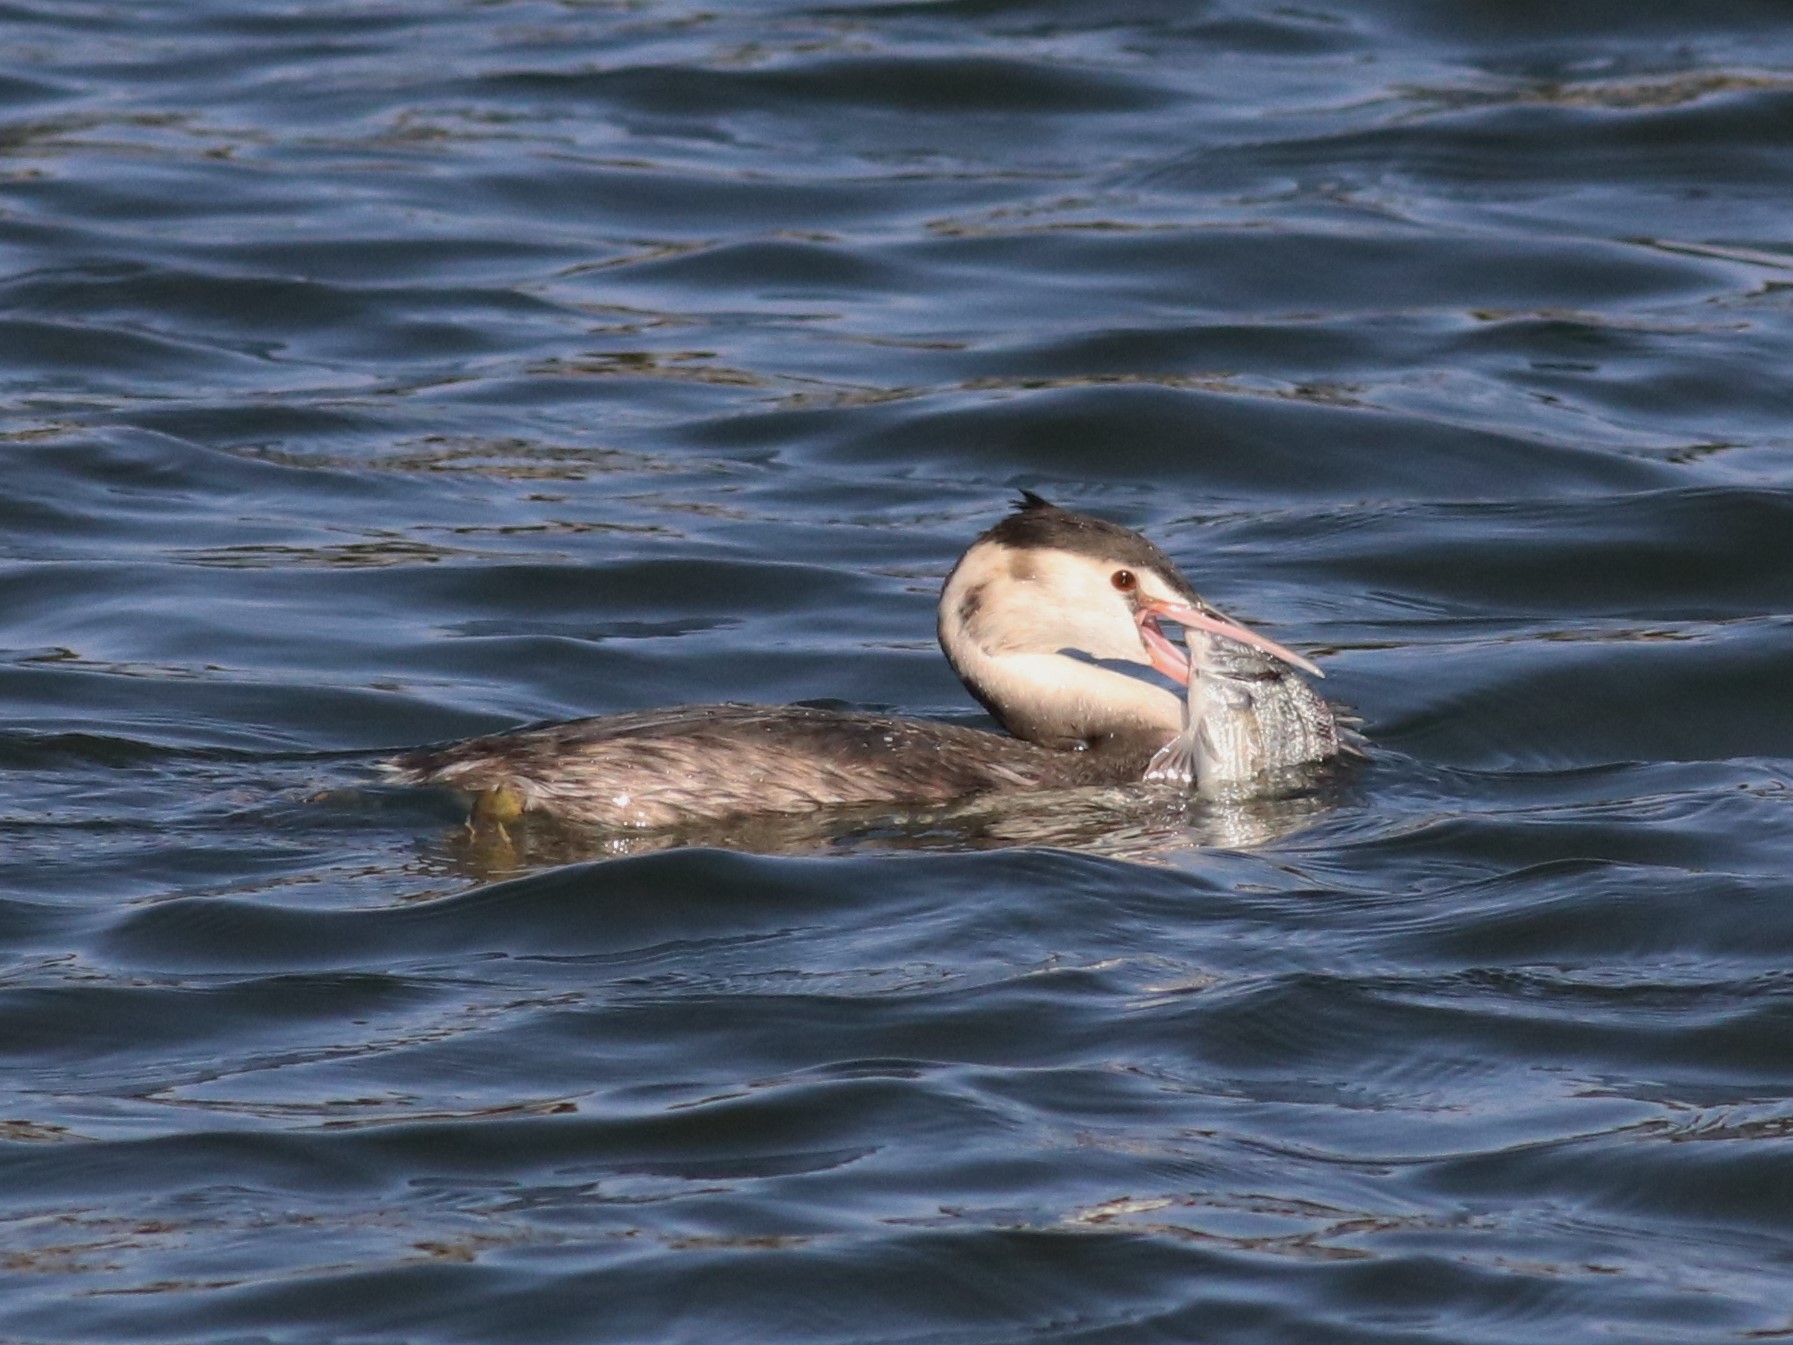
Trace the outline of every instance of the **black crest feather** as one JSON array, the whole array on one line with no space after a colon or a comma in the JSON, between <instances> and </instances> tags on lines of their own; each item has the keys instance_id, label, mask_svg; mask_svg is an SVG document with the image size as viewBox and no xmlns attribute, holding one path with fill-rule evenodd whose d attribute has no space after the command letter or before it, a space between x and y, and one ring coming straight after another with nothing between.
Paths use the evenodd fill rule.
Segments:
<instances>
[{"instance_id":1,"label":"black crest feather","mask_svg":"<svg viewBox=\"0 0 1793 1345\"><path fill-rule=\"evenodd\" d=\"M1169 556L1141 535L1117 523L1067 510L1025 489L1014 511L986 532L982 539L1016 549L1056 549L1089 556L1124 567L1152 569L1191 597L1194 593Z\"/></svg>"}]
</instances>

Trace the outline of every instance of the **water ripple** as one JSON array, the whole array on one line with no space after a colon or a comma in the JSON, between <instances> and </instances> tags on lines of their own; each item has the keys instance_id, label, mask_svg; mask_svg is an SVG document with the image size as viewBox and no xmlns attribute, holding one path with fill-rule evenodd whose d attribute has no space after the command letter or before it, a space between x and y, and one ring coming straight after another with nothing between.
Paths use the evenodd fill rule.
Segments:
<instances>
[{"instance_id":1,"label":"water ripple","mask_svg":"<svg viewBox=\"0 0 1793 1345\"><path fill-rule=\"evenodd\" d=\"M1020 0L687 10L663 5L128 5L0 3L0 706L0 1334L24 1340L1378 1341L1713 1341L1786 1335L1790 814L1783 680L1790 551L1784 135L1793 35L1778 7L1362 5L1346 10ZM661 837L468 833L453 800L380 786L379 754L528 721L683 701L814 700L983 722L932 647L934 592L955 555L1021 487L1147 529L1216 603L1317 654L1371 742L1370 762L1299 799L1226 807L1123 790L743 823Z\"/></svg>"}]
</instances>

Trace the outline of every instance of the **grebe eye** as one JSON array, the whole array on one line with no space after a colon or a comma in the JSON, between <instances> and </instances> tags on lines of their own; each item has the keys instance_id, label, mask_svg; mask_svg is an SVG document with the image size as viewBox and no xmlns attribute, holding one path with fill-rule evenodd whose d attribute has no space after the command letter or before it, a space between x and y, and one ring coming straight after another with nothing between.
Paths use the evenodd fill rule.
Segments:
<instances>
[{"instance_id":1,"label":"grebe eye","mask_svg":"<svg viewBox=\"0 0 1793 1345\"><path fill-rule=\"evenodd\" d=\"M1115 571L1111 578L1112 585L1120 592L1131 592L1137 588L1137 578L1132 571L1125 569Z\"/></svg>"}]
</instances>

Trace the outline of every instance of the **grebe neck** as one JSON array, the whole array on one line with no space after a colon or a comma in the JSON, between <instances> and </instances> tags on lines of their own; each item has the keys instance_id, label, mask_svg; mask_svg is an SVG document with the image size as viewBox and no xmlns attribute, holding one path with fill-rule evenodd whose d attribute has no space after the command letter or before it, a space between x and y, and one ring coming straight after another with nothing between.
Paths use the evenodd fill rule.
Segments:
<instances>
[{"instance_id":1,"label":"grebe neck","mask_svg":"<svg viewBox=\"0 0 1793 1345\"><path fill-rule=\"evenodd\" d=\"M1058 750L1100 746L1114 739L1150 741L1154 749L1182 730L1183 702L1177 694L1119 671L1060 652L1070 647L1089 657L1149 664L1129 622L1118 639L1105 628L1077 629L1076 612L1049 605L1042 611L1030 590L1041 558L993 546L970 551L945 582L939 608L938 637L947 660L967 688L1013 736Z\"/></svg>"}]
</instances>

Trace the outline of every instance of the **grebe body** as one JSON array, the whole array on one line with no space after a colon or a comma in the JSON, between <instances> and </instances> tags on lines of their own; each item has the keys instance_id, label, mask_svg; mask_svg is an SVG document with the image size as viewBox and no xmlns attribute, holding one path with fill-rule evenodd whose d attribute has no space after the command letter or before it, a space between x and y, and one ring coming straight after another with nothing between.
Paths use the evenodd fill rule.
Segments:
<instances>
[{"instance_id":1,"label":"grebe body","mask_svg":"<svg viewBox=\"0 0 1793 1345\"><path fill-rule=\"evenodd\" d=\"M503 821L529 811L606 829L649 829L757 813L790 813L831 806L932 804L989 791L1138 783L1158 754L1184 735L1191 700L1100 661L1151 667L1186 685L1191 661L1162 634L1160 618L1229 648L1300 683L1290 666L1320 672L1304 658L1209 608L1160 548L1121 525L1062 509L1025 492L1017 509L974 541L948 576L939 602L938 635L944 654L967 688L1011 735L923 720L810 706L712 705L645 711L537 726L407 753L384 764L396 784L448 787L473 797L475 816ZM1297 707L1307 717L1297 750L1319 761L1339 750L1329 706L1310 692Z\"/></svg>"}]
</instances>

